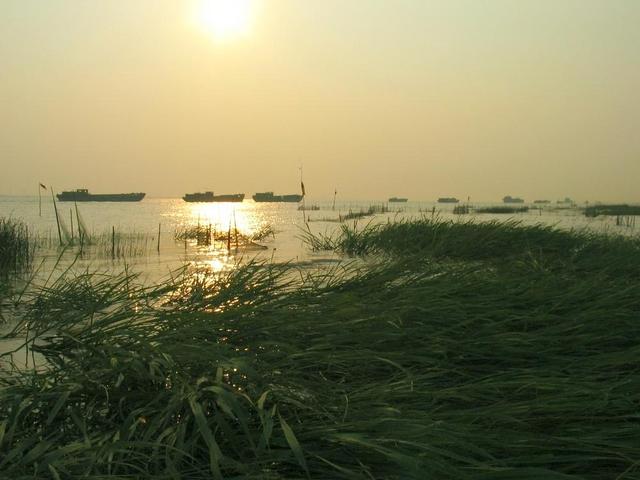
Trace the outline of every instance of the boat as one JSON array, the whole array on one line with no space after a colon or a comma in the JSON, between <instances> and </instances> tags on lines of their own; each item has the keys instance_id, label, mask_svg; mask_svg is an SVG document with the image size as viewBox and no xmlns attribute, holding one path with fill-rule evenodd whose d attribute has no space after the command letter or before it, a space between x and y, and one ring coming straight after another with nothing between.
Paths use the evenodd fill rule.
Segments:
<instances>
[{"instance_id":1,"label":"boat","mask_svg":"<svg viewBox=\"0 0 640 480\"><path fill-rule=\"evenodd\" d=\"M298 194L280 195L276 195L272 192L261 192L253 195L252 197L255 202L281 202L296 203L302 200L303 196Z\"/></svg>"},{"instance_id":2,"label":"boat","mask_svg":"<svg viewBox=\"0 0 640 480\"><path fill-rule=\"evenodd\" d=\"M59 201L90 202L135 202L140 201L145 197L145 193L138 192L138 193L103 194L93 194L89 193L88 189L77 189L74 191L64 191L56 195Z\"/></svg>"},{"instance_id":3,"label":"boat","mask_svg":"<svg viewBox=\"0 0 640 480\"><path fill-rule=\"evenodd\" d=\"M504 197L503 198L503 203L524 203L524 201L522 198L516 197L506 196Z\"/></svg>"},{"instance_id":4,"label":"boat","mask_svg":"<svg viewBox=\"0 0 640 480\"><path fill-rule=\"evenodd\" d=\"M458 199L454 197L441 197L436 201L439 203L459 203L459 199Z\"/></svg>"},{"instance_id":5,"label":"boat","mask_svg":"<svg viewBox=\"0 0 640 480\"><path fill-rule=\"evenodd\" d=\"M388 199L388 202L393 203L405 203L409 200L407 198L393 197L392 197Z\"/></svg>"},{"instance_id":6,"label":"boat","mask_svg":"<svg viewBox=\"0 0 640 480\"><path fill-rule=\"evenodd\" d=\"M216 195L211 190L206 192L198 192L189 194L189 192L182 197L184 201L189 202L241 202L244 200L245 194L241 193L234 194Z\"/></svg>"}]
</instances>

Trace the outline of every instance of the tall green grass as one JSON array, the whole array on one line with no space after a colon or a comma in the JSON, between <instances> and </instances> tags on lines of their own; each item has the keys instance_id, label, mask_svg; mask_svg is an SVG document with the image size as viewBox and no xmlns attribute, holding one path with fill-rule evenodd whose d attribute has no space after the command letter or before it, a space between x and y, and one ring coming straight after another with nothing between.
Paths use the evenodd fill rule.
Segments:
<instances>
[{"instance_id":1,"label":"tall green grass","mask_svg":"<svg viewBox=\"0 0 640 480\"><path fill-rule=\"evenodd\" d=\"M23 306L23 315L10 336L22 336L30 349L47 359L38 371L6 367L0 376L0 471L7 478L169 478L341 479L640 478L640 441L638 410L640 403L640 256L637 241L507 223L456 223L423 220L368 227L362 232L343 227L360 252L388 254L364 268L344 267L302 274L291 267L250 262L227 273L181 272L156 286L141 286L135 276L84 273L57 280L53 285L35 290Z\"/></svg>"},{"instance_id":2,"label":"tall green grass","mask_svg":"<svg viewBox=\"0 0 640 480\"><path fill-rule=\"evenodd\" d=\"M519 262L538 262L541 267L557 270L565 269L570 273L584 271L610 272L618 276L624 274L636 279L640 274L640 243L637 239L614 235L607 235L586 230L573 231L556 229L552 226L540 224L527 226L516 220L482 222L432 219L426 217L421 219L397 221L392 223L378 224L371 223L361 227L345 224L333 234L302 232L302 237L313 250L334 250L351 255L369 255L386 254L410 258L418 256L434 259L451 259L459 261L493 261L499 264Z\"/></svg>"},{"instance_id":3,"label":"tall green grass","mask_svg":"<svg viewBox=\"0 0 640 480\"><path fill-rule=\"evenodd\" d=\"M5 277L12 273L19 273L29 268L32 262L34 253L34 243L30 237L30 233L26 225L18 220L8 218L0 218L0 277Z\"/></svg>"}]
</instances>

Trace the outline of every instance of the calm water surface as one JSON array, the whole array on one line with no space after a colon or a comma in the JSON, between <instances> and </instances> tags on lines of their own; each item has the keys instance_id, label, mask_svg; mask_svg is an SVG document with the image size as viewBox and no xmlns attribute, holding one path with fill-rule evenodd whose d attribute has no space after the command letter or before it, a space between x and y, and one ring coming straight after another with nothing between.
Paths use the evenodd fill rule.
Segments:
<instances>
[{"instance_id":1,"label":"calm water surface","mask_svg":"<svg viewBox=\"0 0 640 480\"><path fill-rule=\"evenodd\" d=\"M301 212L295 203L256 203L249 199L239 203L187 203L180 199L146 198L140 202L109 203L95 202L78 203L79 217L97 246L87 248L80 257L77 247L68 249L62 256L62 264L73 261L81 268L121 267L124 263L151 277L160 277L186 263L209 266L216 270L229 268L239 261L257 257L269 261L298 263L304 265L318 265L339 260L335 253L311 253L299 237L305 227L304 216L309 219L308 227L312 232L332 233L340 224L334 220L350 211L357 211L382 202L369 201L337 202L334 209L331 201L306 201L306 207L317 206L319 210ZM446 218L486 220L516 218L526 224L550 224L562 228L585 228L636 235L635 228L615 226L615 218L600 217L587 219L580 209L561 209L554 205L514 215L475 214L459 216L452 213L454 205L429 202L389 203L390 212L358 220L359 224L433 215ZM39 216L38 197L18 197L0 196L0 217L13 217L23 220L40 242L39 257L54 263L60 254L57 225L52 198L42 197L42 216ZM227 240L214 241L211 245L198 245L195 240L176 241L176 233L198 226L211 229L212 234L219 238L231 235ZM59 216L64 230L71 231L77 236L77 218L73 203L57 202ZM241 235L251 235L268 225L275 233L248 247L241 245L236 249L236 229ZM118 245L125 253L114 261L111 257L111 242L112 228L118 234ZM158 253L158 229L160 225L160 252Z\"/></svg>"},{"instance_id":2,"label":"calm water surface","mask_svg":"<svg viewBox=\"0 0 640 480\"><path fill-rule=\"evenodd\" d=\"M38 197L0 197L0 216L20 219L29 226L30 234L39 240L33 285L39 285L70 267L79 271L121 271L126 267L131 271L141 274L142 281L150 283L166 278L172 272L186 265L209 268L218 271L232 268L240 262L255 258L269 262L288 262L299 267L315 269L334 265L343 259L333 252L311 252L299 236L307 227L314 233L332 234L339 227L338 216L382 203L372 201L337 202L334 209L332 201L306 202L306 207L317 206L319 210L298 211L298 204L276 203L256 203L250 200L239 203L187 203L180 199L146 198L142 202L124 203L79 203L77 216L74 205L68 202L57 202L58 212L64 230L71 232L73 227L76 245L63 249L59 246L56 218L52 198L43 198L40 216ZM390 211L358 220L359 225L401 219L437 216L446 219L486 221L490 220L516 218L524 224L545 224L565 228L588 229L632 235L638 234L635 228L616 226L615 219L606 217L586 218L580 209L559 208L555 205L514 215L471 214L462 216L453 214L453 205L429 202L388 203ZM199 226L218 238L209 245L199 245L195 239L185 241L176 239L178 233ZM28 366L32 360L23 347L23 339L0 339L0 353L16 350L16 358L24 359ZM268 226L275 233L246 246L236 242L236 234L249 236ZM92 245L84 247L80 256L77 241L78 215L91 238ZM124 253L113 260L111 253L112 231L117 232L118 244ZM12 321L6 321L0 331L10 329ZM160 239L158 252L158 230L160 226Z\"/></svg>"}]
</instances>

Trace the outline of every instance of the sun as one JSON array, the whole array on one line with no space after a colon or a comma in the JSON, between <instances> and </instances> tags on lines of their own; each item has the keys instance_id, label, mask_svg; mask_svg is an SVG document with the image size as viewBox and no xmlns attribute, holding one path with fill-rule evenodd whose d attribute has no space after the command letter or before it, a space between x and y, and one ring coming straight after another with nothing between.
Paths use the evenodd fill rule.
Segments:
<instances>
[{"instance_id":1,"label":"sun","mask_svg":"<svg viewBox=\"0 0 640 480\"><path fill-rule=\"evenodd\" d=\"M233 40L247 35L251 29L255 12L255 0L200 0L196 10L196 21L202 30L209 34L217 41L223 42Z\"/></svg>"}]
</instances>

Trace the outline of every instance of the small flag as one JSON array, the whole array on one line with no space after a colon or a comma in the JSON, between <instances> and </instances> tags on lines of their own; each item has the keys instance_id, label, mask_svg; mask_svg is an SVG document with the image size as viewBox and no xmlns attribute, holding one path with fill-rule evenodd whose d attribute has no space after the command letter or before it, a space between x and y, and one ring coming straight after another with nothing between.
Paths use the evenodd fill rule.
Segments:
<instances>
[{"instance_id":1,"label":"small flag","mask_svg":"<svg viewBox=\"0 0 640 480\"><path fill-rule=\"evenodd\" d=\"M46 190L47 188L44 184L40 183L39 182L39 186L44 189Z\"/></svg>"},{"instance_id":2,"label":"small flag","mask_svg":"<svg viewBox=\"0 0 640 480\"><path fill-rule=\"evenodd\" d=\"M305 187L303 182L301 180L301 188L302 194L304 197L306 193L305 192Z\"/></svg>"}]
</instances>

